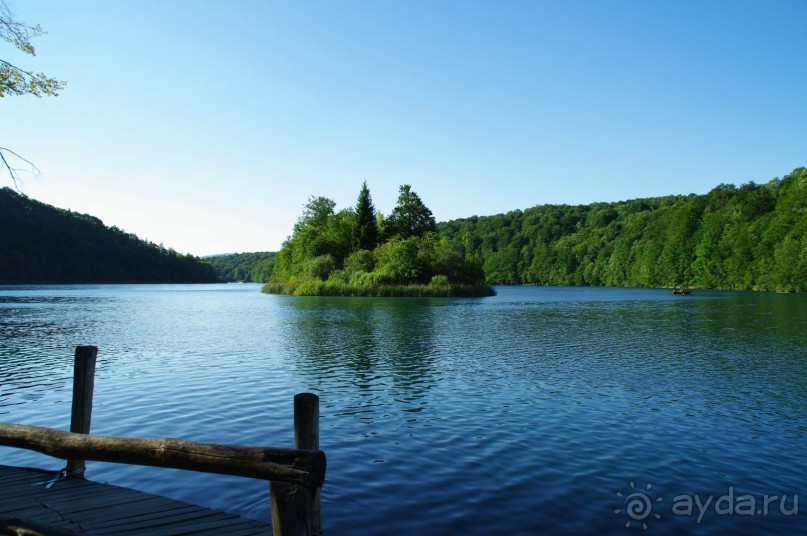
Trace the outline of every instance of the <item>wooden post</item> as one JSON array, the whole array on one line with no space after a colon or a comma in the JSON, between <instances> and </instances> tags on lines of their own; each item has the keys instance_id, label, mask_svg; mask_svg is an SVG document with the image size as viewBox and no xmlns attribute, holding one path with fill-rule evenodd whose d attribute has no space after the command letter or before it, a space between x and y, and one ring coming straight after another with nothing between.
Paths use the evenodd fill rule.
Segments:
<instances>
[{"instance_id":1,"label":"wooden post","mask_svg":"<svg viewBox=\"0 0 807 536\"><path fill-rule=\"evenodd\" d=\"M319 398L316 394L308 393L301 393L294 396L295 444L296 449L319 450ZM319 535L323 533L320 503L320 487L314 491L311 498L310 511L310 530L312 534Z\"/></svg>"},{"instance_id":2,"label":"wooden post","mask_svg":"<svg viewBox=\"0 0 807 536\"><path fill-rule=\"evenodd\" d=\"M77 346L75 350L74 375L70 433L89 434L90 430L93 398L95 368L98 348L94 346ZM69 459L67 465L67 473L74 477L84 478L85 460L79 459Z\"/></svg>"},{"instance_id":3,"label":"wooden post","mask_svg":"<svg viewBox=\"0 0 807 536\"><path fill-rule=\"evenodd\" d=\"M272 522L274 536L305 536L322 534L322 529L319 488L312 493L304 488L296 485L278 482L270 482L270 491ZM294 396L294 415L295 449L319 450L319 396L309 393L301 393Z\"/></svg>"}]
</instances>

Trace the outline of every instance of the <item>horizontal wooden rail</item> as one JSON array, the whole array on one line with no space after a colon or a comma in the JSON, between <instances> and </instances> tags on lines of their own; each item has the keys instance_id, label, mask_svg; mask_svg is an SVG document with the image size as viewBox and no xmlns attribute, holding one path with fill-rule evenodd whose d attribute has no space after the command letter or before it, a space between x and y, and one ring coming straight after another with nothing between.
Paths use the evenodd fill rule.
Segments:
<instances>
[{"instance_id":1,"label":"horizontal wooden rail","mask_svg":"<svg viewBox=\"0 0 807 536\"><path fill-rule=\"evenodd\" d=\"M325 455L323 451L267 447L254 447L214 444L175 439L152 439L88 435L66 432L56 429L16 424L0 423L0 445L32 450L63 459L81 459L97 461L162 467L238 476L301 485L314 492L323 485L326 465Z\"/></svg>"}]
</instances>

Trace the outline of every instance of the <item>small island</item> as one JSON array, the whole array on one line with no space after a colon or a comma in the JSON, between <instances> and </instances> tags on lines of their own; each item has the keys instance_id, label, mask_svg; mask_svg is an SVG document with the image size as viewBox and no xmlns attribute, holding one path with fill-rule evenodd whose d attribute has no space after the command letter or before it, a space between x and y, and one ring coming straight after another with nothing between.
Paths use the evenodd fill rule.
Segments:
<instances>
[{"instance_id":1,"label":"small island","mask_svg":"<svg viewBox=\"0 0 807 536\"><path fill-rule=\"evenodd\" d=\"M434 297L477 297L494 295L495 291L485 283L481 259L469 254L461 243L437 235L436 219L409 185L401 185L397 204L387 218L376 212L366 182L362 186L355 208L335 211L335 201L324 197L311 197L294 227L293 233L285 242L275 258L271 277L263 287L262 292L303 296Z\"/></svg>"}]
</instances>

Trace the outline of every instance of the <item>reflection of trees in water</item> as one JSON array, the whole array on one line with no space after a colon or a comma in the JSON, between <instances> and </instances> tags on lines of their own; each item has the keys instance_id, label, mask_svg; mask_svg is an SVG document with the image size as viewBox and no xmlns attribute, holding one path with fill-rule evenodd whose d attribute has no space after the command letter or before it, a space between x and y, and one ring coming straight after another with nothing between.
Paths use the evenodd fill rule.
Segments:
<instances>
[{"instance_id":1,"label":"reflection of trees in water","mask_svg":"<svg viewBox=\"0 0 807 536\"><path fill-rule=\"evenodd\" d=\"M387 412L392 402L407 406L403 411L415 411L419 402L436 382L432 369L435 358L433 346L434 330L435 300L417 299L330 298L294 298L289 301L289 312L292 318L288 337L290 354L296 359L298 370L310 378L318 389L360 398L350 411L358 413L373 410L368 408L375 406L384 407Z\"/></svg>"}]
</instances>

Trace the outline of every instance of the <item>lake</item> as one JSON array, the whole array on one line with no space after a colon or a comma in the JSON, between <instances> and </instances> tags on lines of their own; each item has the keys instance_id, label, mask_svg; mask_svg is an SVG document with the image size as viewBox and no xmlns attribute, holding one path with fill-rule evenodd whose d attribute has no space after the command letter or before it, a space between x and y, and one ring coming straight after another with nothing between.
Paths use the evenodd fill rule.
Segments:
<instances>
[{"instance_id":1,"label":"lake","mask_svg":"<svg viewBox=\"0 0 807 536\"><path fill-rule=\"evenodd\" d=\"M0 421L68 428L74 346L88 344L99 346L92 428L96 434L178 438L250 445L293 446L293 395L313 391L321 398L321 447L329 458L322 505L325 534L618 534L647 529L647 534L794 534L803 530L807 496L807 296L707 291L681 297L656 289L498 287L496 297L475 299L304 298L260 294L258 284L0 286ZM268 485L261 481L162 469L88 462L88 478L157 493L267 521L269 517ZM62 462L36 453L0 447L0 464L61 469Z\"/></svg>"}]
</instances>

